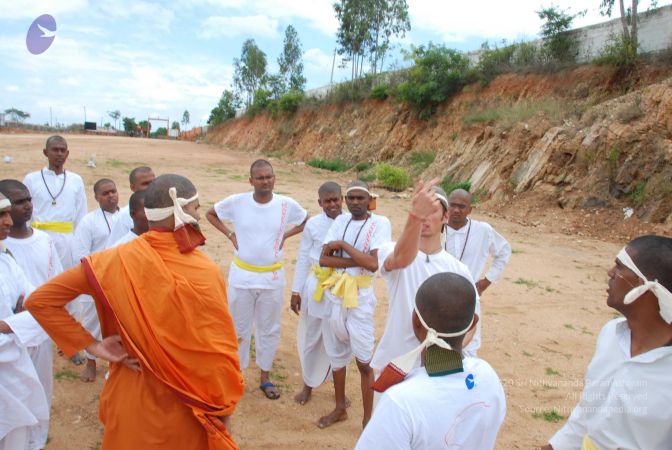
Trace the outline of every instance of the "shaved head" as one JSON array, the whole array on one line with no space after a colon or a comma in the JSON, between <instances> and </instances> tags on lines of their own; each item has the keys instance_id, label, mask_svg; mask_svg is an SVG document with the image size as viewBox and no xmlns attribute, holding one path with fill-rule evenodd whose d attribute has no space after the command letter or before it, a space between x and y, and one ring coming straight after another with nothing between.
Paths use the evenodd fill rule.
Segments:
<instances>
[{"instance_id":1,"label":"shaved head","mask_svg":"<svg viewBox=\"0 0 672 450\"><path fill-rule=\"evenodd\" d=\"M132 170L129 175L129 183L132 185L136 183L138 179L139 176L143 174L153 173L153 171L150 167L146 166L141 166Z\"/></svg>"},{"instance_id":2,"label":"shaved head","mask_svg":"<svg viewBox=\"0 0 672 450\"><path fill-rule=\"evenodd\" d=\"M100 188L105 184L110 183L116 186L116 185L113 180L107 178L103 178L101 179L100 179L95 183L93 188L94 194L97 194Z\"/></svg>"},{"instance_id":3,"label":"shaved head","mask_svg":"<svg viewBox=\"0 0 672 450\"><path fill-rule=\"evenodd\" d=\"M173 202L169 194L169 190L172 186L176 188L178 198L191 198L197 193L196 188L190 180L180 175L174 174L164 174L154 179L145 192L145 208L149 209L162 208L173 206Z\"/></svg>"},{"instance_id":4,"label":"shaved head","mask_svg":"<svg viewBox=\"0 0 672 450\"><path fill-rule=\"evenodd\" d=\"M47 139L45 144L45 148L49 148L51 146L55 144L62 144L66 146L67 146L67 141L62 136L58 135L52 135Z\"/></svg>"},{"instance_id":5,"label":"shaved head","mask_svg":"<svg viewBox=\"0 0 672 450\"><path fill-rule=\"evenodd\" d=\"M253 162L250 167L250 175L252 175L253 170L259 167L270 167L272 171L272 169L273 169L271 164L269 161L262 159L258 159Z\"/></svg>"},{"instance_id":6,"label":"shaved head","mask_svg":"<svg viewBox=\"0 0 672 450\"><path fill-rule=\"evenodd\" d=\"M318 190L318 194L320 198L324 197L327 194L332 193L340 195L341 193L341 189L340 185L334 182L330 181L328 181L321 185L319 189Z\"/></svg>"},{"instance_id":7,"label":"shaved head","mask_svg":"<svg viewBox=\"0 0 672 450\"><path fill-rule=\"evenodd\" d=\"M444 272L433 275L425 280L418 290L415 298L417 309L428 326L440 333L452 333L461 331L468 327L474 315L476 303L476 291L472 283L463 276L448 272ZM461 345L464 336L444 339L452 346Z\"/></svg>"},{"instance_id":8,"label":"shaved head","mask_svg":"<svg viewBox=\"0 0 672 450\"><path fill-rule=\"evenodd\" d=\"M637 238L626 244L632 259L644 276L649 280L656 280L666 288L672 292L672 238L652 235L645 235Z\"/></svg>"},{"instance_id":9,"label":"shaved head","mask_svg":"<svg viewBox=\"0 0 672 450\"><path fill-rule=\"evenodd\" d=\"M1 181L0 182L0 193L5 195L9 195L8 191L14 190L21 191L28 190L28 188L21 182L17 180L11 179L6 179Z\"/></svg>"},{"instance_id":10,"label":"shaved head","mask_svg":"<svg viewBox=\"0 0 672 450\"><path fill-rule=\"evenodd\" d=\"M454 190L449 194L448 201L449 199L449 201L454 198L456 198L463 199L468 202L469 205L471 205L471 199L472 201L471 194L467 191L463 189L459 188Z\"/></svg>"},{"instance_id":11,"label":"shaved head","mask_svg":"<svg viewBox=\"0 0 672 450\"><path fill-rule=\"evenodd\" d=\"M144 203L146 191L139 191L134 193L130 196L129 203L129 210L132 212L137 212L144 208Z\"/></svg>"}]
</instances>

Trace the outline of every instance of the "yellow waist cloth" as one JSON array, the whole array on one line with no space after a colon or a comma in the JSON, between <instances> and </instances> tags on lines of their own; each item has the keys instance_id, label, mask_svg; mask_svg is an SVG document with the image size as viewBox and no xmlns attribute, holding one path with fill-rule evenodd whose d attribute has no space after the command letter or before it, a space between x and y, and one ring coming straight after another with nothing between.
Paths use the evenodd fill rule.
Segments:
<instances>
[{"instance_id":1,"label":"yellow waist cloth","mask_svg":"<svg viewBox=\"0 0 672 450\"><path fill-rule=\"evenodd\" d=\"M581 450L599 450L598 448L586 434L583 439Z\"/></svg>"},{"instance_id":2,"label":"yellow waist cloth","mask_svg":"<svg viewBox=\"0 0 672 450\"><path fill-rule=\"evenodd\" d=\"M252 272L262 273L269 272L273 272L278 270L282 268L284 263L282 260L274 264L266 266L261 266L253 265L243 261L236 256L233 256L233 263L237 266L245 270Z\"/></svg>"},{"instance_id":3,"label":"yellow waist cloth","mask_svg":"<svg viewBox=\"0 0 672 450\"><path fill-rule=\"evenodd\" d=\"M35 221L31 223L32 227L40 230L47 231L62 233L72 233L74 230L74 224L71 222L43 222Z\"/></svg>"},{"instance_id":4,"label":"yellow waist cloth","mask_svg":"<svg viewBox=\"0 0 672 450\"><path fill-rule=\"evenodd\" d=\"M321 285L323 289L330 288L332 293L336 296L343 299L343 307L348 308L354 308L358 306L358 289L371 287L373 277L366 275L353 276L344 271L342 272L333 272Z\"/></svg>"},{"instance_id":5,"label":"yellow waist cloth","mask_svg":"<svg viewBox=\"0 0 672 450\"><path fill-rule=\"evenodd\" d=\"M323 294L324 290L322 283L330 277L334 270L333 268L327 267L322 267L315 265L311 267L311 269L317 280L317 283L313 297L313 300L318 303L322 301Z\"/></svg>"}]
</instances>

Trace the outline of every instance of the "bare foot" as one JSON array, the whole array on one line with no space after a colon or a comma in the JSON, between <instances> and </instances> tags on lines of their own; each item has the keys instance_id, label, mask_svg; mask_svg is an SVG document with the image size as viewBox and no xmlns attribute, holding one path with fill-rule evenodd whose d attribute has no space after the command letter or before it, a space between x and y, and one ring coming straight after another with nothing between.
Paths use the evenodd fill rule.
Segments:
<instances>
[{"instance_id":1,"label":"bare foot","mask_svg":"<svg viewBox=\"0 0 672 450\"><path fill-rule=\"evenodd\" d=\"M96 377L96 361L88 358L87 357L85 369L83 371L80 375L80 380L86 382L93 382Z\"/></svg>"},{"instance_id":2,"label":"bare foot","mask_svg":"<svg viewBox=\"0 0 672 450\"><path fill-rule=\"evenodd\" d=\"M71 357L70 360L73 364L77 365L81 365L84 364L85 360L79 353L77 353Z\"/></svg>"},{"instance_id":3,"label":"bare foot","mask_svg":"<svg viewBox=\"0 0 672 450\"><path fill-rule=\"evenodd\" d=\"M305 405L311 398L312 390L313 389L308 386L304 385L304 386L301 392L300 392L294 396L294 400L301 405Z\"/></svg>"},{"instance_id":4,"label":"bare foot","mask_svg":"<svg viewBox=\"0 0 672 450\"><path fill-rule=\"evenodd\" d=\"M318 427L323 429L328 427L338 422L346 420L348 417L346 408L342 408L336 407L332 412L327 415L320 418L318 422Z\"/></svg>"}]
</instances>

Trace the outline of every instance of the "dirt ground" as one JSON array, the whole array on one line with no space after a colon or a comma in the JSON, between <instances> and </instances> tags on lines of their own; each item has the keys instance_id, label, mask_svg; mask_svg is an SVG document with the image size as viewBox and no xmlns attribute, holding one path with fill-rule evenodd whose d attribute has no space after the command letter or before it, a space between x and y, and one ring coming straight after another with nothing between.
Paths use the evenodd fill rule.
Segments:
<instances>
[{"instance_id":1,"label":"dirt ground","mask_svg":"<svg viewBox=\"0 0 672 450\"><path fill-rule=\"evenodd\" d=\"M623 242L606 242L568 233L559 227L555 230L514 223L475 208L474 217L488 221L511 242L513 254L501 281L491 286L482 297L482 347L478 354L494 367L503 382L507 397L507 416L498 438L497 449L526 449L543 444L561 426L580 394L584 371L592 355L596 338L601 326L617 315L605 305L606 272ZM298 236L285 245L285 258L288 262L286 295L287 307L282 314L282 342L276 358L273 375L283 394L278 401L267 400L258 388L258 369L253 365L245 371L246 390L233 419L234 436L242 449L278 448L284 449L353 448L361 429L361 397L356 366L349 367L347 393L352 402L348 420L325 430L316 428L317 419L332 409L333 388L329 383L316 390L311 401L305 406L298 406L292 398L302 385L295 341L297 318L289 309L289 290L299 241ZM126 138L77 136L68 136L70 155L66 168L80 174L85 180L90 209L95 207L91 187L98 178L109 177L118 181L121 203L125 204L130 193L126 176L137 165L150 165L157 174L172 172L188 176L198 186L203 211L227 195L248 190L248 167L253 160L262 156L193 143ZM98 419L98 397L103 385L104 364L100 364L96 383L83 383L77 378L81 368L56 355L54 367L55 382L48 450L95 449L100 447L103 428ZM276 172L276 192L292 196L312 214L318 213L317 188L323 181L332 180L345 184L350 180L345 176L271 158ZM45 135L0 135L0 156L11 155L13 163L0 165L0 178L23 178L26 173L44 166L47 162L42 153ZM409 201L384 192L378 203L378 212L389 217L393 226L393 238L398 236L404 224ZM226 276L232 252L230 243L207 223L203 225L208 241L204 251L220 265ZM382 335L387 308L386 289L382 280L377 279L376 337ZM85 167L91 154L96 154L97 168Z\"/></svg>"}]
</instances>

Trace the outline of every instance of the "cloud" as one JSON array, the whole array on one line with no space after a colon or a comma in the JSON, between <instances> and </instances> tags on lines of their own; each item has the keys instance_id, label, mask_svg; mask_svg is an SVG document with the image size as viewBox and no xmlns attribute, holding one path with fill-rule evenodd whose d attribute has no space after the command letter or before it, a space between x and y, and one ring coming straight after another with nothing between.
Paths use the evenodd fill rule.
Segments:
<instances>
[{"instance_id":1,"label":"cloud","mask_svg":"<svg viewBox=\"0 0 672 450\"><path fill-rule=\"evenodd\" d=\"M259 37L275 37L279 26L278 21L263 15L255 15L253 16L213 16L209 17L203 22L199 33L199 37L206 38L221 37L232 37L240 35Z\"/></svg>"},{"instance_id":2,"label":"cloud","mask_svg":"<svg viewBox=\"0 0 672 450\"><path fill-rule=\"evenodd\" d=\"M333 54L328 54L322 50L318 48L310 48L304 52L303 57L304 64L307 70L322 70L326 68L329 72L331 69L333 58Z\"/></svg>"},{"instance_id":3,"label":"cloud","mask_svg":"<svg viewBox=\"0 0 672 450\"><path fill-rule=\"evenodd\" d=\"M32 0L10 0L2 2L2 14L0 14L0 21L7 20L30 18L34 19L43 14L49 14L58 19L59 15L66 13L83 10L88 7L88 0L42 0L38 1ZM27 29L29 24L25 24Z\"/></svg>"},{"instance_id":4,"label":"cloud","mask_svg":"<svg viewBox=\"0 0 672 450\"><path fill-rule=\"evenodd\" d=\"M17 92L20 90L18 86L16 85L7 85L6 87L5 85L5 90L9 92Z\"/></svg>"}]
</instances>

